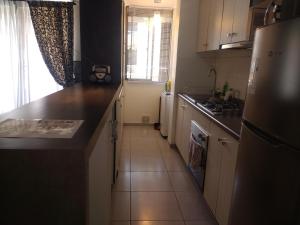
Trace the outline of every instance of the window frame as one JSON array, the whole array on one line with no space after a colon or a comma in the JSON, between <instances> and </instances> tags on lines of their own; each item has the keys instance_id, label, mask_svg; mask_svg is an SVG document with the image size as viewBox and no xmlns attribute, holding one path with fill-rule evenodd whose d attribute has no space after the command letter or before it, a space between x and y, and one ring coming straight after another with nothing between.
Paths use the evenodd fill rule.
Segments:
<instances>
[{"instance_id":1,"label":"window frame","mask_svg":"<svg viewBox=\"0 0 300 225\"><path fill-rule=\"evenodd\" d=\"M126 10L125 18L124 23L125 21L125 47L125 58L124 62L125 62L124 68L125 66L124 73L124 80L131 83L137 83L158 84L162 84L169 80L170 78L169 74L171 67L171 49L172 43L171 45L172 40L173 28L173 9L169 8L154 8L150 7L134 6L126 6L125 12ZM168 61L168 73L166 81L162 81L158 80L159 81L153 81L153 73L149 79L143 78L140 79L136 78L130 78L127 76L128 68L127 69L129 55L128 57L129 50L127 49L128 45L128 35L129 29L128 31L129 25L128 27L129 21L129 17L128 12L129 8L146 9L157 11L167 10L171 12L170 32L169 45L168 50L169 54Z\"/></svg>"}]
</instances>

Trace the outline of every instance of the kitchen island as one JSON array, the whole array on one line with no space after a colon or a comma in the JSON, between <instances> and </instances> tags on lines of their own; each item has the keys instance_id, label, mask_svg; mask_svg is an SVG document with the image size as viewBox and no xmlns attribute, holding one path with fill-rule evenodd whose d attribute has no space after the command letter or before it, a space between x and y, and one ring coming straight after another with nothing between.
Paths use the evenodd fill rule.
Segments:
<instances>
[{"instance_id":1,"label":"kitchen island","mask_svg":"<svg viewBox=\"0 0 300 225\"><path fill-rule=\"evenodd\" d=\"M0 207L1 211L0 224L23 225L41 225L79 225L100 223L105 224L109 222L110 194L110 186L112 182L113 170L113 145L111 141L112 129L111 121L113 118L115 101L121 89L121 85L113 85L107 86L78 84L33 102L0 117L0 122L9 119L18 119L73 120L83 120L82 124L73 137L68 139L60 138L0 138L0 177L1 181L0 190Z\"/></svg>"}]
</instances>

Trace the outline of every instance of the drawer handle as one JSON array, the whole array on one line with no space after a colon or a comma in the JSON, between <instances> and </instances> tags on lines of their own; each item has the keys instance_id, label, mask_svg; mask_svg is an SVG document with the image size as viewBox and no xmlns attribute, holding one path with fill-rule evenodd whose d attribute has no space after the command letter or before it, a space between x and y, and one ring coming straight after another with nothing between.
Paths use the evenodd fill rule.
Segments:
<instances>
[{"instance_id":1,"label":"drawer handle","mask_svg":"<svg viewBox=\"0 0 300 225\"><path fill-rule=\"evenodd\" d=\"M234 143L230 141L226 138L218 138L218 142L219 142L223 145L227 144L231 144Z\"/></svg>"}]
</instances>

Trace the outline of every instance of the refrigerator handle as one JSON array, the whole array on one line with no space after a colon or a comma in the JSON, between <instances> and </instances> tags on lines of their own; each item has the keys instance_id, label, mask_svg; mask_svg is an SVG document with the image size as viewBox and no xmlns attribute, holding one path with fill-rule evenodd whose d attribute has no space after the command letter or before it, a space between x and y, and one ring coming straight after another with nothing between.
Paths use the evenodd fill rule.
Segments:
<instances>
[{"instance_id":1,"label":"refrigerator handle","mask_svg":"<svg viewBox=\"0 0 300 225\"><path fill-rule=\"evenodd\" d=\"M261 138L265 141L267 142L275 148L278 148L285 144L279 140L271 136L257 128L252 125L247 121L244 120L243 122L244 126L245 126L252 132Z\"/></svg>"}]
</instances>

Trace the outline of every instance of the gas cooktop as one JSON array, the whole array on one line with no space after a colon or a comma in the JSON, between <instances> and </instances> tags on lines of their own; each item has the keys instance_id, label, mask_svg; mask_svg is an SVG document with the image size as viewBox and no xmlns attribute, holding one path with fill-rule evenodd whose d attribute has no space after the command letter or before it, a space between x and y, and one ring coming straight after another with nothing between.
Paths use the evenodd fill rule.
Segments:
<instances>
[{"instance_id":1,"label":"gas cooktop","mask_svg":"<svg viewBox=\"0 0 300 225\"><path fill-rule=\"evenodd\" d=\"M209 96L199 95L195 95L185 94L183 95L199 107L203 109L205 111L212 115L223 115L228 113L232 113L241 114L242 110L242 101L238 99L233 99L226 101L225 101L221 99Z\"/></svg>"}]
</instances>

